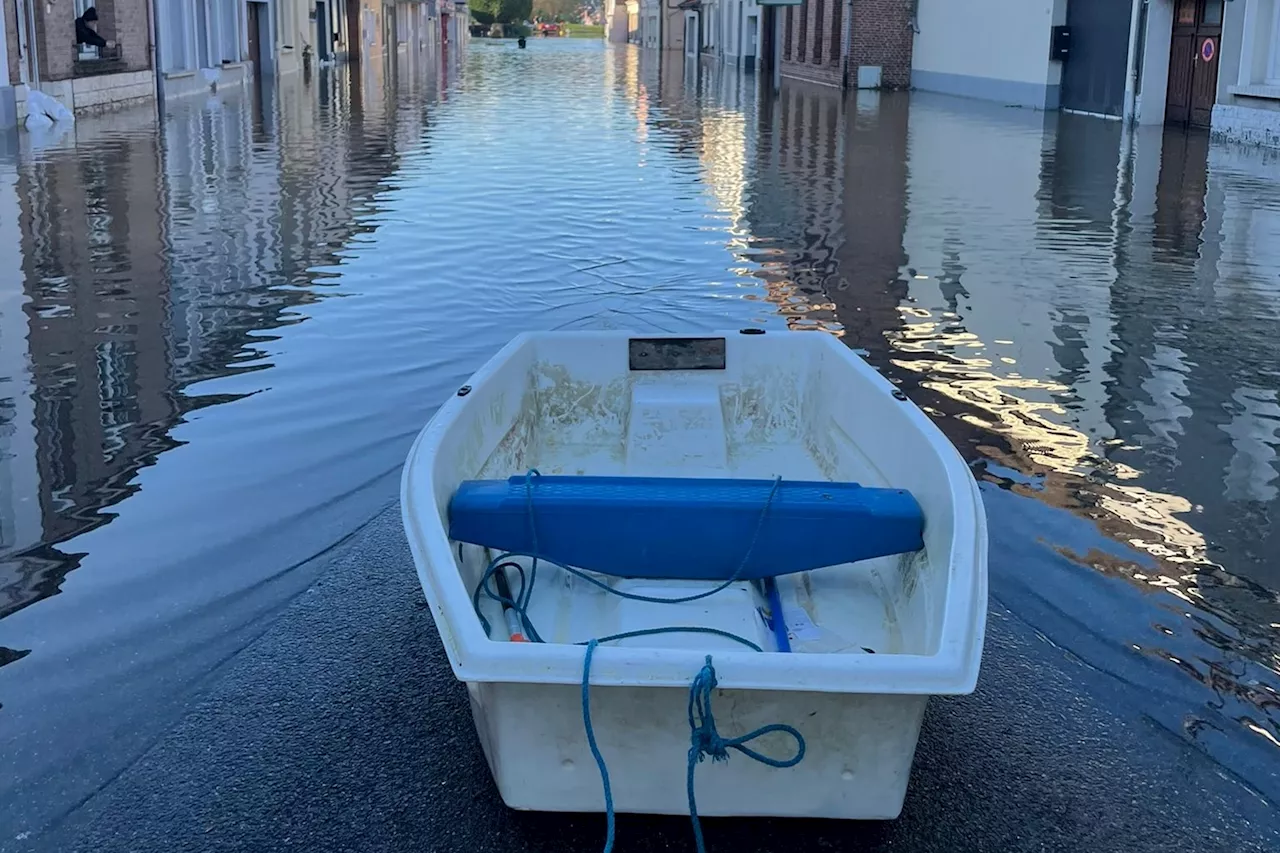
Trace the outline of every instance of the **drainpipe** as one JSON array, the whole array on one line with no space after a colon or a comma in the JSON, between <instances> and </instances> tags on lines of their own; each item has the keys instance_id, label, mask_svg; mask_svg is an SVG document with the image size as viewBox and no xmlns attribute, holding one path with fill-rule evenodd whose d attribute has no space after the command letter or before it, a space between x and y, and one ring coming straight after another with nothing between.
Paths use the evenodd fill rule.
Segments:
<instances>
[{"instance_id":1,"label":"drainpipe","mask_svg":"<svg viewBox=\"0 0 1280 853\"><path fill-rule=\"evenodd\" d=\"M1127 126L1134 122L1136 109L1136 97L1137 87L1140 70L1138 66L1140 25L1143 4L1143 0L1131 0L1131 16L1129 36L1127 65L1128 71L1124 95L1123 122Z\"/></svg>"},{"instance_id":2,"label":"drainpipe","mask_svg":"<svg viewBox=\"0 0 1280 853\"><path fill-rule=\"evenodd\" d=\"M150 63L153 73L156 98L156 114L161 115L164 92L163 87L163 78L159 67L158 56L159 52L156 40L156 23L159 10L158 6L159 0L151 0L148 17L148 30Z\"/></svg>"}]
</instances>

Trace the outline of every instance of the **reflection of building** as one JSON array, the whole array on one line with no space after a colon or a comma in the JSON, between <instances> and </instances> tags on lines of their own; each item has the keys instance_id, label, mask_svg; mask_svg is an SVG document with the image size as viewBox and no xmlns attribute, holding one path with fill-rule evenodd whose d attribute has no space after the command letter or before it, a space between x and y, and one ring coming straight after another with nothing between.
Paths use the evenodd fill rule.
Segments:
<instances>
[{"instance_id":1,"label":"reflection of building","mask_svg":"<svg viewBox=\"0 0 1280 853\"><path fill-rule=\"evenodd\" d=\"M0 256L0 613L5 610L7 602L6 588L16 587L15 579L22 574L21 562L4 557L37 545L42 537L40 505L33 497L38 493L39 475L37 467L34 403L26 308L28 298L24 290L21 254L12 250ZM0 162L0 244L15 247L21 246L20 208L16 173L8 163Z\"/></svg>"},{"instance_id":2,"label":"reflection of building","mask_svg":"<svg viewBox=\"0 0 1280 853\"><path fill-rule=\"evenodd\" d=\"M900 272L907 262L903 244L907 215L907 161L903 154L908 144L908 101L905 95L882 95L866 92L859 94L843 117L844 154L841 193L841 238L835 252L838 274L826 289L848 344L869 352L877 364L889 363L887 331L901 327L902 319L898 309L907 291Z\"/></svg>"},{"instance_id":3,"label":"reflection of building","mask_svg":"<svg viewBox=\"0 0 1280 853\"><path fill-rule=\"evenodd\" d=\"M1280 470L1280 402L1268 377L1280 370L1269 331L1280 308L1256 272L1280 261L1267 237L1275 227L1265 159L1233 150L1219 151L1206 179L1207 138L1141 128L1132 157L1121 152L1119 125L1067 114L1045 126L1034 114L917 97L911 113L902 325L890 342L895 371L917 374L912 396L947 418L939 423L961 446L1011 472L1015 489L1086 516L1112 539L1147 555L1155 569L1097 550L1077 559L1150 590L1168 590L1217 647L1264 664L1275 658L1275 637L1263 626L1276 622L1274 561ZM1240 712L1250 712L1260 695L1216 671L1224 663L1211 651L1212 660L1171 660L1186 674L1241 698Z\"/></svg>"},{"instance_id":4,"label":"reflection of building","mask_svg":"<svg viewBox=\"0 0 1280 853\"><path fill-rule=\"evenodd\" d=\"M30 301L27 307L39 479L38 499L43 542L55 542L107 520L96 511L127 496L138 461L170 445L163 432L177 411L171 392L171 371L165 334L168 291L165 252L166 229L156 204L161 157L154 141L126 134L101 132L86 120L79 129L76 156L44 158L23 169L18 184L22 203L20 248ZM134 119L116 118L112 131L122 123L150 125L149 112Z\"/></svg>"},{"instance_id":5,"label":"reflection of building","mask_svg":"<svg viewBox=\"0 0 1280 853\"><path fill-rule=\"evenodd\" d=\"M844 237L841 216L845 156L843 126L845 109L839 92L801 82L788 82L776 97L760 100L758 120L762 133L757 140L746 214L753 237L747 257L757 258L768 299L793 328L833 328L831 290L838 278L836 252Z\"/></svg>"},{"instance_id":6,"label":"reflection of building","mask_svg":"<svg viewBox=\"0 0 1280 853\"><path fill-rule=\"evenodd\" d=\"M383 79L340 69L312 82L320 98L295 75L264 99L234 94L173 104L157 141L150 110L78 122L78 148L45 153L7 181L0 170L0 239L11 227L21 269L0 279L21 288L12 294L0 289L0 379L0 429L0 616L53 594L80 558L56 546L111 519L107 509L135 491L138 472L175 444L169 433L184 413L227 398L184 395L186 385L239 372L259 332L299 321L298 307L320 299L315 268L336 266L352 235L372 227L353 215L397 168L399 145L421 146L425 79L385 69L398 88L384 87Z\"/></svg>"},{"instance_id":7,"label":"reflection of building","mask_svg":"<svg viewBox=\"0 0 1280 853\"><path fill-rule=\"evenodd\" d=\"M6 34L0 57L6 61L0 71L0 128L24 122L28 113L27 93L31 88L44 92L78 114L120 104L152 100L155 95L155 77L151 62L150 0L75 0L56 4L31 0L20 0L7 4L0 18ZM95 6L97 21L88 25L90 39L98 39L102 44L77 44L76 19Z\"/></svg>"}]
</instances>

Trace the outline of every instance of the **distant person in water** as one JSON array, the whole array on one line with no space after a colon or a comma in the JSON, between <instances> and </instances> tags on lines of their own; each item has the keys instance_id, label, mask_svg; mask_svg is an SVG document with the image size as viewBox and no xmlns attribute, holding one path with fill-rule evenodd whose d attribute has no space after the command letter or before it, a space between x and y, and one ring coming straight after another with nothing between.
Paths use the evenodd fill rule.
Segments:
<instances>
[{"instance_id":1,"label":"distant person in water","mask_svg":"<svg viewBox=\"0 0 1280 853\"><path fill-rule=\"evenodd\" d=\"M89 45L101 48L112 46L113 43L109 42L96 32L89 24L98 21L98 14L95 7L91 6L85 10L83 15L75 19L76 44L81 45Z\"/></svg>"}]
</instances>

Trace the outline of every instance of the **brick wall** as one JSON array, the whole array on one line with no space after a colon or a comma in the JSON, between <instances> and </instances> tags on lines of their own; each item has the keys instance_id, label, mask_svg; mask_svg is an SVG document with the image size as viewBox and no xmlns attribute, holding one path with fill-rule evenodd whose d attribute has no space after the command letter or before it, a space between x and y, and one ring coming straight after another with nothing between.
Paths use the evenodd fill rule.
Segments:
<instances>
[{"instance_id":1,"label":"brick wall","mask_svg":"<svg viewBox=\"0 0 1280 853\"><path fill-rule=\"evenodd\" d=\"M844 81L844 53L850 56L849 84L853 85L857 65L873 65L882 66L882 86L900 89L909 85L913 34L911 23L913 0L852 0L853 12L850 46L843 45L848 0L804 0L803 5L779 10L784 16L782 75L840 87Z\"/></svg>"},{"instance_id":2,"label":"brick wall","mask_svg":"<svg viewBox=\"0 0 1280 853\"><path fill-rule=\"evenodd\" d=\"M905 88L909 86L914 32L911 25L913 0L853 0L852 44L850 51L850 69L863 65L882 66L882 86L888 88Z\"/></svg>"},{"instance_id":3,"label":"brick wall","mask_svg":"<svg viewBox=\"0 0 1280 853\"><path fill-rule=\"evenodd\" d=\"M122 58L128 71L148 70L151 66L149 22L150 6L149 0L112 0L114 8L114 36L109 36L103 33L104 37L115 41L121 46Z\"/></svg>"},{"instance_id":4,"label":"brick wall","mask_svg":"<svg viewBox=\"0 0 1280 853\"><path fill-rule=\"evenodd\" d=\"M43 3L28 3L28 9L35 11L35 25L40 79L54 81L71 78L74 46L74 6L67 0L61 2Z\"/></svg>"}]
</instances>

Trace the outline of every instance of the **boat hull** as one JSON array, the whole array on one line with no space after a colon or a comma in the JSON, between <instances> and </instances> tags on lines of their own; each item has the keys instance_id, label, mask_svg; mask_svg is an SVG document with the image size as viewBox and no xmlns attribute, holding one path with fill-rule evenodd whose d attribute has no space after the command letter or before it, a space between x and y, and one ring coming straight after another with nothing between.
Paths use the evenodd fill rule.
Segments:
<instances>
[{"instance_id":1,"label":"boat hull","mask_svg":"<svg viewBox=\"0 0 1280 853\"><path fill-rule=\"evenodd\" d=\"M728 738L774 722L794 726L808 742L804 760L777 770L741 756L701 765L696 776L699 811L704 814L886 819L899 814L928 697L972 692L981 662L987 603L987 528L978 488L967 466L927 416L840 341L824 334L770 333L637 339L621 331L521 334L482 368L428 423L410 454L402 482L402 513L418 574L454 675L467 685L477 731L502 798L514 809L579 812L604 810L603 794L582 723L584 642L625 632L630 637L597 647L590 672L590 711L619 812L687 814L684 780L690 733L687 711L690 684L710 654L721 687L713 694L717 727ZM923 514L922 549L777 577L775 598L763 599L758 584L738 580L703 598L718 582L686 577L579 577L541 563L526 612L546 642L510 642L501 605L480 594L480 619L472 598L496 552L450 538L449 505L466 481L518 479L534 468L549 477L676 478L848 483L910 493ZM795 747L770 735L756 744L763 753L784 757ZM516 590L531 566L520 561L508 578ZM684 625L713 631L693 634L653 630ZM732 634L764 650L755 651L726 636Z\"/></svg>"}]
</instances>

